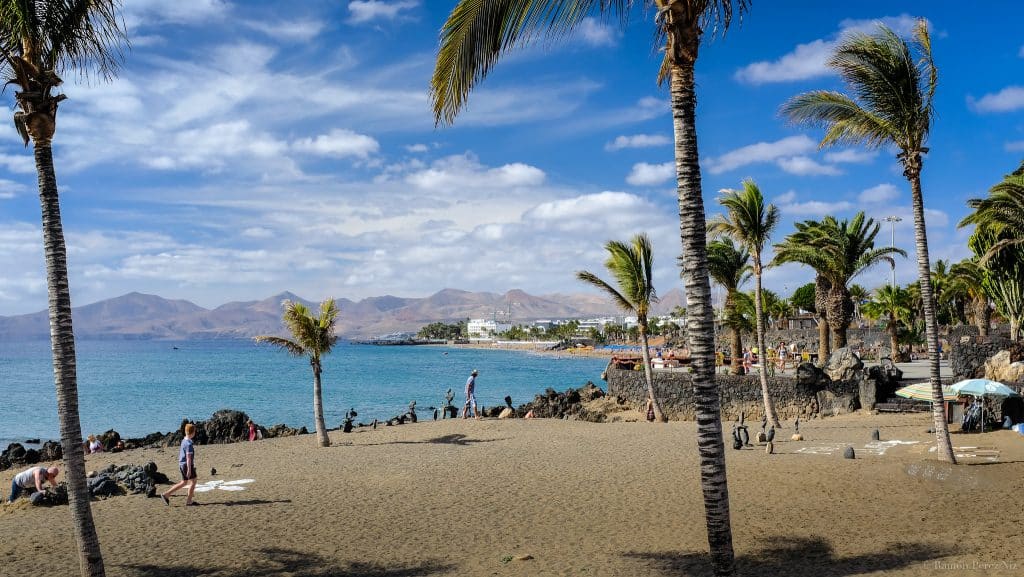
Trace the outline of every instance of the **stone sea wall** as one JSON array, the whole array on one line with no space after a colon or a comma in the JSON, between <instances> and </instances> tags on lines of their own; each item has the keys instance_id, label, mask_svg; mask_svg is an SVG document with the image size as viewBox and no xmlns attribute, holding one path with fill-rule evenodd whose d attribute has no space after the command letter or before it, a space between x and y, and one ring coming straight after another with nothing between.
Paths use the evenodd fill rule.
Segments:
<instances>
[{"instance_id":1,"label":"stone sea wall","mask_svg":"<svg viewBox=\"0 0 1024 577\"><path fill-rule=\"evenodd\" d=\"M769 389L780 419L792 419L798 416L803 419L847 413L857 410L862 406L873 407L876 401L875 387L863 387L860 380L831 382L826 376L801 379L788 375L776 375L768 379ZM755 375L734 375L716 374L719 386L723 420L736 420L743 411L748 420L758 420L764 413L759 377ZM694 393L691 375L685 371L654 371L655 391L667 416L675 420L695 420L694 407ZM639 406L645 403L647 396L646 382L642 371L609 368L607 372L608 394L620 397Z\"/></svg>"}]
</instances>

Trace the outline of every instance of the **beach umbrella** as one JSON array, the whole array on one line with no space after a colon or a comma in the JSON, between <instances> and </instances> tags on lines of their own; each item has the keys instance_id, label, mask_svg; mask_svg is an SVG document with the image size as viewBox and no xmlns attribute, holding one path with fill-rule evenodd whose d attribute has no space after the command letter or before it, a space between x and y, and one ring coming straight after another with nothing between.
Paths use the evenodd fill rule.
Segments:
<instances>
[{"instance_id":1,"label":"beach umbrella","mask_svg":"<svg viewBox=\"0 0 1024 577\"><path fill-rule=\"evenodd\" d=\"M932 401L932 388L930 382L922 382L909 385L895 391L895 395L905 398L917 400ZM951 401L956 400L957 394L948 386L942 386L943 401Z\"/></svg>"},{"instance_id":2,"label":"beach umbrella","mask_svg":"<svg viewBox=\"0 0 1024 577\"><path fill-rule=\"evenodd\" d=\"M977 397L1015 397L1021 395L1000 382L987 379L967 379L951 385L951 389L960 395L969 395ZM984 432L984 403L982 403L982 408L981 431Z\"/></svg>"},{"instance_id":3,"label":"beach umbrella","mask_svg":"<svg viewBox=\"0 0 1024 577\"><path fill-rule=\"evenodd\" d=\"M1003 397L1013 397L1020 396L1020 394L1001 383L993 380L980 378L963 380L948 387L960 395L982 396Z\"/></svg>"}]
</instances>

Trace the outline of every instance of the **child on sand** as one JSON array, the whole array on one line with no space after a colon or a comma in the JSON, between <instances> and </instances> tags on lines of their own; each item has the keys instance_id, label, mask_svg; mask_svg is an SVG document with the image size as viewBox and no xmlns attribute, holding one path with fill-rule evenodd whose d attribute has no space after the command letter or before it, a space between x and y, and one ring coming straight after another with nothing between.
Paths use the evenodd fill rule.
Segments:
<instances>
[{"instance_id":1,"label":"child on sand","mask_svg":"<svg viewBox=\"0 0 1024 577\"><path fill-rule=\"evenodd\" d=\"M195 425L188 422L185 426L185 437L182 442L179 453L179 467L182 476L182 480L163 493L161 497L165 504L169 506L170 502L168 496L172 494L182 487L188 486L186 502L185 506L193 506L198 504L193 500L197 479L195 463L195 454L193 441L196 431Z\"/></svg>"}]
</instances>

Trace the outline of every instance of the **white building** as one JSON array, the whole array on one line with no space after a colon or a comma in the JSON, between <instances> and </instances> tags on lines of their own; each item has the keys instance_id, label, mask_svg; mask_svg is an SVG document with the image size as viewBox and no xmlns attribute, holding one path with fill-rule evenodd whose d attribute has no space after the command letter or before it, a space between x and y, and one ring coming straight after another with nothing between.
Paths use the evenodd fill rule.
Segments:
<instances>
[{"instance_id":1,"label":"white building","mask_svg":"<svg viewBox=\"0 0 1024 577\"><path fill-rule=\"evenodd\" d=\"M502 333L511 329L511 324L507 322L498 321L491 319L469 319L467 327L470 342L477 341L492 341L498 333Z\"/></svg>"}]
</instances>

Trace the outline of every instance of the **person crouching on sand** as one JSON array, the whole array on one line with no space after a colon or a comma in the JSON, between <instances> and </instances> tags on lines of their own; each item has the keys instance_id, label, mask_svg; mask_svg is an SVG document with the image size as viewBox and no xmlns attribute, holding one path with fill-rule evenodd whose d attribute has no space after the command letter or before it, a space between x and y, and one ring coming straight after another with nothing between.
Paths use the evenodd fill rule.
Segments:
<instances>
[{"instance_id":1,"label":"person crouching on sand","mask_svg":"<svg viewBox=\"0 0 1024 577\"><path fill-rule=\"evenodd\" d=\"M463 409L462 416L463 419L468 418L469 409L472 407L473 417L478 420L480 419L477 409L477 404L475 396L475 381L478 371L474 369L471 374L466 383L466 401Z\"/></svg>"},{"instance_id":2,"label":"person crouching on sand","mask_svg":"<svg viewBox=\"0 0 1024 577\"><path fill-rule=\"evenodd\" d=\"M170 506L169 496L178 490L186 486L188 487L187 491L186 506L191 506L198 505L193 500L197 479L193 439L196 433L195 425L189 422L185 426L185 437L182 442L179 453L179 468L183 479L165 492L160 495L166 505Z\"/></svg>"},{"instance_id":3,"label":"person crouching on sand","mask_svg":"<svg viewBox=\"0 0 1024 577\"><path fill-rule=\"evenodd\" d=\"M7 503L13 503L22 492L43 491L42 483L48 482L51 488L56 487L56 479L59 473L59 467L47 467L36 466L25 470L15 476L12 481L10 496Z\"/></svg>"}]
</instances>

